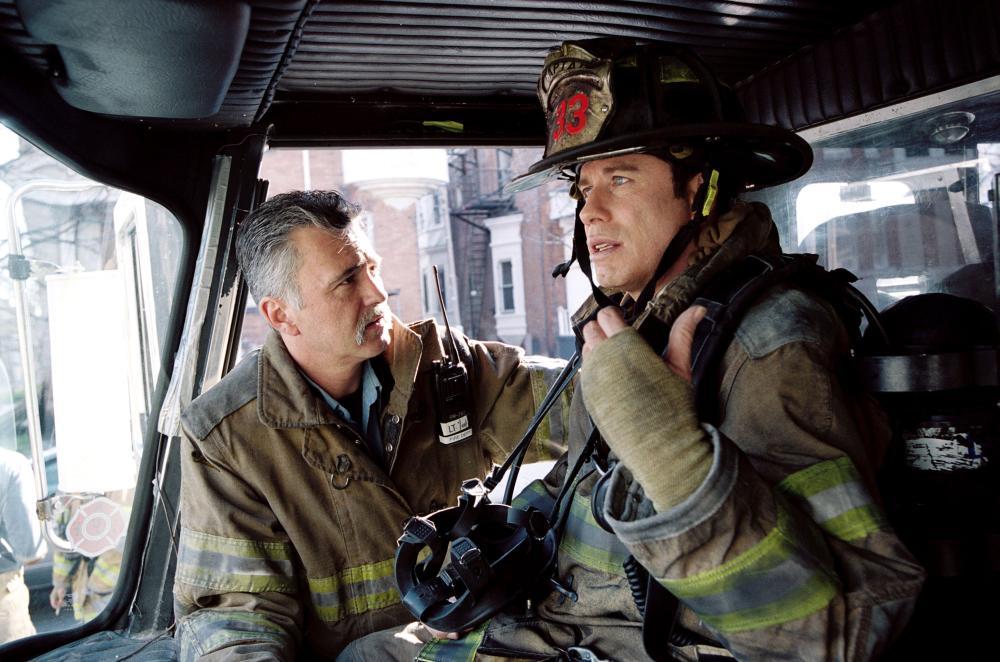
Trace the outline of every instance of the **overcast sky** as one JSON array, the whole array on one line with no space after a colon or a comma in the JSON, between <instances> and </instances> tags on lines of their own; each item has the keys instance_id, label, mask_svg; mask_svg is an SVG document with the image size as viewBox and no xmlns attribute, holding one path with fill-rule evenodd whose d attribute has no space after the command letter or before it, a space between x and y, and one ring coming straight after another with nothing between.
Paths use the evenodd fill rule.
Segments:
<instances>
[{"instance_id":1,"label":"overcast sky","mask_svg":"<svg viewBox=\"0 0 1000 662\"><path fill-rule=\"evenodd\" d=\"M0 124L0 165L12 160L18 156L18 137L6 127Z\"/></svg>"},{"instance_id":2,"label":"overcast sky","mask_svg":"<svg viewBox=\"0 0 1000 662\"><path fill-rule=\"evenodd\" d=\"M0 166L18 157L18 137L6 127L0 124ZM4 213L10 191L10 186L0 180L0 214L6 220ZM6 241L8 233L7 221L5 220L0 223L0 241Z\"/></svg>"},{"instance_id":3,"label":"overcast sky","mask_svg":"<svg viewBox=\"0 0 1000 662\"><path fill-rule=\"evenodd\" d=\"M420 177L448 181L446 151L442 149L372 149L368 150L345 150L343 159L344 177L345 183L379 179Z\"/></svg>"}]
</instances>

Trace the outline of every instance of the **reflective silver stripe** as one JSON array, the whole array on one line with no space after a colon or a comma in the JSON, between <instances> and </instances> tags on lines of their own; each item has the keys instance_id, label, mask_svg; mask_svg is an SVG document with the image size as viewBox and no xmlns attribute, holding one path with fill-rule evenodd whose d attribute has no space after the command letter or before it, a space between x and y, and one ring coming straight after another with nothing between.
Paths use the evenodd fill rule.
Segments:
<instances>
[{"instance_id":1,"label":"reflective silver stripe","mask_svg":"<svg viewBox=\"0 0 1000 662\"><path fill-rule=\"evenodd\" d=\"M568 441L570 403L573 391L572 381L561 394L539 427L533 442L536 450L537 459L558 459L552 452L552 446L547 446L546 442L550 440L554 444L564 448ZM522 363L529 368L529 372L533 398L536 407L541 404L549 390L563 369L564 362L539 356L524 357Z\"/></svg>"},{"instance_id":2,"label":"reflective silver stripe","mask_svg":"<svg viewBox=\"0 0 1000 662\"><path fill-rule=\"evenodd\" d=\"M285 542L244 540L211 535L182 528L179 545L176 580L189 585L216 590L251 592L277 591L290 593L296 590L290 543Z\"/></svg>"},{"instance_id":3,"label":"reflective silver stripe","mask_svg":"<svg viewBox=\"0 0 1000 662\"><path fill-rule=\"evenodd\" d=\"M829 569L832 562L818 535L818 529L807 522L799 523L779 498L778 523L758 544L711 570L692 576L676 579L658 578L661 583L701 617L704 622L724 634L769 627L801 618L826 607L837 591L837 580Z\"/></svg>"},{"instance_id":4,"label":"reflective silver stripe","mask_svg":"<svg viewBox=\"0 0 1000 662\"><path fill-rule=\"evenodd\" d=\"M246 611L228 611L201 609L179 623L180 633L180 660L194 660L216 649L237 642L264 642L273 643L275 649L280 650L290 645L288 634L279 626L268 619L264 614Z\"/></svg>"},{"instance_id":5,"label":"reflective silver stripe","mask_svg":"<svg viewBox=\"0 0 1000 662\"><path fill-rule=\"evenodd\" d=\"M390 575L377 579L367 580L360 584L340 584L340 591L332 592L317 592L312 594L314 605L325 607L338 606L353 599L340 593L347 593L347 588L351 587L351 592L357 597L362 597L366 595L378 595L397 588L394 576Z\"/></svg>"},{"instance_id":6,"label":"reflective silver stripe","mask_svg":"<svg viewBox=\"0 0 1000 662\"><path fill-rule=\"evenodd\" d=\"M689 598L685 601L689 607L700 615L719 615L746 609L755 609L778 601L797 590L813 577L815 569L799 555L793 555L774 567L765 569L755 568L753 573L740 578L731 589L721 593L699 597Z\"/></svg>"},{"instance_id":7,"label":"reflective silver stripe","mask_svg":"<svg viewBox=\"0 0 1000 662\"><path fill-rule=\"evenodd\" d=\"M393 572L394 558L347 569L335 575L322 578L310 578L308 582L312 600L319 618L326 622L336 622L349 615L356 615L398 604L401 600L397 589Z\"/></svg>"},{"instance_id":8,"label":"reflective silver stripe","mask_svg":"<svg viewBox=\"0 0 1000 662\"><path fill-rule=\"evenodd\" d=\"M821 523L830 520L858 507L872 503L868 493L864 486L857 481L847 483L831 487L807 498L804 503L805 508L817 523Z\"/></svg>"},{"instance_id":9,"label":"reflective silver stripe","mask_svg":"<svg viewBox=\"0 0 1000 662\"><path fill-rule=\"evenodd\" d=\"M623 575L624 571L622 565L630 553L627 547L619 541L617 537L601 528L592 515L589 499L574 493L564 535L559 549L585 566L611 574Z\"/></svg>"},{"instance_id":10,"label":"reflective silver stripe","mask_svg":"<svg viewBox=\"0 0 1000 662\"><path fill-rule=\"evenodd\" d=\"M889 527L884 514L875 504L870 496L850 458L845 456L821 462L786 477L779 485L781 492L797 500L801 506L827 533L843 540L852 541Z\"/></svg>"},{"instance_id":11,"label":"reflective silver stripe","mask_svg":"<svg viewBox=\"0 0 1000 662\"><path fill-rule=\"evenodd\" d=\"M192 549L188 547L181 547L178 564L189 568L195 566L204 569L209 569L222 574L245 575L277 575L290 577L292 573L292 565L290 561L270 559L254 559L237 557L217 552L210 552Z\"/></svg>"}]
</instances>

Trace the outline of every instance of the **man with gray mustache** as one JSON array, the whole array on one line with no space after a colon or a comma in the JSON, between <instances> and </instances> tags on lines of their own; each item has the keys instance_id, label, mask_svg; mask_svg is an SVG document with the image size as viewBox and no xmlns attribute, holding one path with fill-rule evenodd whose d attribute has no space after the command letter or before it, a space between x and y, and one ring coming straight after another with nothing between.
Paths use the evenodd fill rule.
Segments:
<instances>
[{"instance_id":1,"label":"man with gray mustache","mask_svg":"<svg viewBox=\"0 0 1000 662\"><path fill-rule=\"evenodd\" d=\"M452 505L464 479L484 476L494 462L502 462L518 441L546 389L563 366L557 361L529 361L519 347L455 337L459 357L468 374L467 419L472 435L442 436L442 419L432 385L437 363L446 357L445 338L432 319L406 325L391 314L380 274L380 259L356 219L360 209L330 190L280 194L255 209L240 226L237 236L238 259L245 281L272 330L264 345L188 407L183 417L181 534L174 590L182 659L331 659L349 642L365 634L410 620L392 577L395 540L404 519ZM532 445L530 461L557 458L563 449L568 407L556 407L543 428L550 434Z\"/></svg>"}]
</instances>

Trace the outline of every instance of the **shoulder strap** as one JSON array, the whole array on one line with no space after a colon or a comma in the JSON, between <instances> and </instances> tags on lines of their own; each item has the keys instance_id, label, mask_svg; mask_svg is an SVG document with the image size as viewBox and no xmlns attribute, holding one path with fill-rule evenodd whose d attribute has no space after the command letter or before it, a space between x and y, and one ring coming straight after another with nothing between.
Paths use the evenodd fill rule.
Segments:
<instances>
[{"instance_id":1,"label":"shoulder strap","mask_svg":"<svg viewBox=\"0 0 1000 662\"><path fill-rule=\"evenodd\" d=\"M733 339L737 328L750 307L775 286L786 282L814 293L830 303L848 331L851 347L855 350L861 346L861 317L865 317L876 332L881 332L882 326L874 306L852 284L858 279L846 269L827 270L817 264L817 256L809 254L781 254L768 256L751 255L710 282L693 304L704 306L708 311L696 330L692 348L692 380L699 417L703 421L717 424L718 412L717 408L719 369L724 353Z\"/></svg>"}]
</instances>

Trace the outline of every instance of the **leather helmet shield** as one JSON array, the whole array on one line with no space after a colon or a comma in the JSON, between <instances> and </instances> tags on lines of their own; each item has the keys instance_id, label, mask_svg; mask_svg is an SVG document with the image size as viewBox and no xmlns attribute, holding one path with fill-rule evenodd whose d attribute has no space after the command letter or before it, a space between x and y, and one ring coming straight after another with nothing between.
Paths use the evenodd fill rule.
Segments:
<instances>
[{"instance_id":1,"label":"leather helmet shield","mask_svg":"<svg viewBox=\"0 0 1000 662\"><path fill-rule=\"evenodd\" d=\"M547 56L538 88L547 121L546 151L542 159L504 188L507 193L525 190L557 177L572 179L578 164L615 155L677 145L701 147L712 163L741 172L728 174L742 179L748 188L759 188L789 181L803 174L812 163L812 150L804 140L785 128L746 123L741 105L733 92L719 83L703 62L688 48L660 42L645 43L623 38L602 38L564 44Z\"/></svg>"},{"instance_id":2,"label":"leather helmet shield","mask_svg":"<svg viewBox=\"0 0 1000 662\"><path fill-rule=\"evenodd\" d=\"M577 45L566 43L548 56L538 83L538 96L546 113L547 139L544 157L548 158L566 150L595 142L613 109L613 99L610 88L611 61L597 57Z\"/></svg>"}]
</instances>

